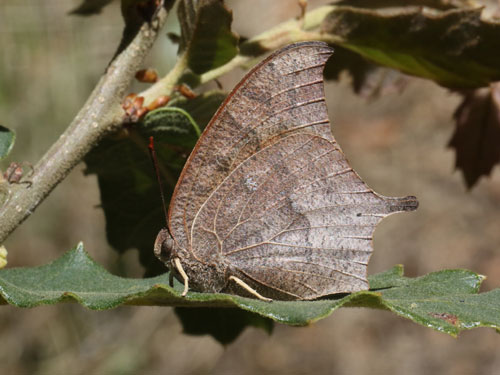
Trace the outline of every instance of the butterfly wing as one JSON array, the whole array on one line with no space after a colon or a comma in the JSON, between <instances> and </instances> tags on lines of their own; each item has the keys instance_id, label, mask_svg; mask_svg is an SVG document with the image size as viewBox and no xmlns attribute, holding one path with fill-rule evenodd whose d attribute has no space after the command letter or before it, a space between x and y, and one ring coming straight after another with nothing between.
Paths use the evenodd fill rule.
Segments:
<instances>
[{"instance_id":1,"label":"butterfly wing","mask_svg":"<svg viewBox=\"0 0 500 375\"><path fill-rule=\"evenodd\" d=\"M368 260L372 251L371 237L376 224L388 214L416 208L415 198L388 198L380 196L369 189L349 165L332 135L326 109L322 74L325 63L333 51L323 42L305 42L289 46L273 54L252 70L231 93L207 127L187 163L176 188L169 212L171 234L180 246L190 251L197 259L210 259L216 254L221 255L232 271L264 295L279 295L285 298L313 299L328 294L367 289L366 272Z\"/></svg>"},{"instance_id":2,"label":"butterfly wing","mask_svg":"<svg viewBox=\"0 0 500 375\"><path fill-rule=\"evenodd\" d=\"M311 103L295 103L295 98L299 92L317 91L317 85L322 86L322 71L325 62L332 53L332 49L322 42L307 42L289 46L273 54L248 73L229 95L207 126L187 161L172 197L169 209L169 229L180 247L191 248L193 221L201 207L216 188L241 162L261 148L273 138L279 139L284 136L283 131L292 129L301 119L303 123L308 123L312 118L322 122L311 130L322 136L332 138L322 96ZM298 65L303 72L296 72ZM316 83L312 83L311 76Z\"/></svg>"}]
</instances>

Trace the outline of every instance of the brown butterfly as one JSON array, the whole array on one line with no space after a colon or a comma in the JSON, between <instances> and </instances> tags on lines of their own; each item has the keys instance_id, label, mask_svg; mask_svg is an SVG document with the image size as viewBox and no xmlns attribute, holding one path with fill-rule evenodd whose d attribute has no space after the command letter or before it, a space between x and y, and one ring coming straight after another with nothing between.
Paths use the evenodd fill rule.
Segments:
<instances>
[{"instance_id":1,"label":"brown butterfly","mask_svg":"<svg viewBox=\"0 0 500 375\"><path fill-rule=\"evenodd\" d=\"M324 94L323 69L333 50L324 42L304 42L290 45L274 53L250 71L232 91L207 126L185 165L171 200L168 217L168 229L160 230L154 246L155 253L184 284L184 295L190 289L201 292L223 292L269 300L309 300L336 293L345 293L368 289L367 264L372 252L372 235L376 225L387 215L397 212L416 210L418 203L415 197L391 198L378 195L369 188L352 169L331 133Z\"/></svg>"}]
</instances>

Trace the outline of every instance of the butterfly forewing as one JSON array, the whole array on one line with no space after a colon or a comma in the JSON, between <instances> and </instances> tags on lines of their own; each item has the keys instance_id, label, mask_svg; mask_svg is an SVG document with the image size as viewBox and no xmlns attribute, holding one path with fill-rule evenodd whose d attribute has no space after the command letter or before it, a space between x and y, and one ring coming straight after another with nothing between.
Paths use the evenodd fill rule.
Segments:
<instances>
[{"instance_id":1,"label":"butterfly forewing","mask_svg":"<svg viewBox=\"0 0 500 375\"><path fill-rule=\"evenodd\" d=\"M210 122L187 161L173 196L169 214L169 226L174 237L181 247L189 248L193 220L200 208L214 190L240 162L266 145L286 135L293 128L316 123L310 131L321 135L327 138L331 138L328 120L325 112L322 78L323 65L333 51L325 43L307 43L299 45L293 45L271 56L252 70L231 93ZM302 102L297 102L297 97L303 97Z\"/></svg>"},{"instance_id":2,"label":"butterfly forewing","mask_svg":"<svg viewBox=\"0 0 500 375\"><path fill-rule=\"evenodd\" d=\"M374 193L351 168L332 136L326 108L322 75L324 64L333 51L321 41L296 44L275 53L252 70L233 91L211 121L190 157L176 189L170 208L170 231L181 248L188 249L197 259L209 260L218 254L233 273L264 295L291 298L313 299L328 294L367 289L366 270L372 247L371 237L376 225L383 217L391 213L415 208L416 201L412 198L385 198Z\"/></svg>"}]
</instances>

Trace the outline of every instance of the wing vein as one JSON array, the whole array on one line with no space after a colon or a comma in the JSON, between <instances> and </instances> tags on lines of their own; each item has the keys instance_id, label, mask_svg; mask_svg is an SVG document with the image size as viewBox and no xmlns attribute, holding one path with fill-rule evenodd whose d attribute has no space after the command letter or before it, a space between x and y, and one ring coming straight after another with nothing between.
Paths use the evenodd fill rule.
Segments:
<instances>
[{"instance_id":1,"label":"wing vein","mask_svg":"<svg viewBox=\"0 0 500 375\"><path fill-rule=\"evenodd\" d=\"M264 177L266 173L279 163L288 160L289 157L297 156L297 151L303 148L311 142L313 139L311 136L311 138L292 151L287 154L286 157L282 159L271 164L262 174ZM214 216L214 230L216 230L216 222L219 215L220 209L227 197L230 193L232 189L232 186L236 185L239 181L235 181L231 187L227 189L227 193L219 201L216 212ZM250 196L245 204L245 208L252 196L255 192L250 195ZM227 238L227 234L223 240Z\"/></svg>"},{"instance_id":2,"label":"wing vein","mask_svg":"<svg viewBox=\"0 0 500 375\"><path fill-rule=\"evenodd\" d=\"M289 269L278 267L259 265L258 268L272 269L276 269L285 272L314 276L315 277L322 278L330 280L338 281L338 279L325 275L309 272L297 270ZM346 276L355 278L364 281L365 279L353 274L346 272L338 270L334 270L334 271Z\"/></svg>"},{"instance_id":3,"label":"wing vein","mask_svg":"<svg viewBox=\"0 0 500 375\"><path fill-rule=\"evenodd\" d=\"M355 249L335 248L321 247L311 246L297 245L266 241L236 249L232 250L223 254L226 256L232 255L241 252L246 251L253 248L265 245L270 245L290 247L298 248L302 248L314 250L331 250L336 251L334 250L345 251L355 251L369 253L373 252L370 250Z\"/></svg>"},{"instance_id":4,"label":"wing vein","mask_svg":"<svg viewBox=\"0 0 500 375\"><path fill-rule=\"evenodd\" d=\"M242 124L242 131L245 129L250 129L241 135L237 142L233 143L227 150L229 152L236 148L248 135L252 131L256 129L261 127L265 122L286 110L291 107L285 107L287 108L274 112L264 119L259 122L253 127ZM278 97L290 91L300 89L305 87L323 83L322 79L314 81L309 82L299 85L293 86L284 90L282 90L272 95L267 99L259 103L254 109L253 114L257 113L263 106L273 99ZM240 152L249 142L247 138L247 142L239 148ZM236 160L239 153L232 159ZM229 168L233 167L233 162Z\"/></svg>"},{"instance_id":5,"label":"wing vein","mask_svg":"<svg viewBox=\"0 0 500 375\"><path fill-rule=\"evenodd\" d=\"M311 65L300 69L297 69L288 73L284 74L284 76L293 75L291 74L299 73L304 71L311 70L317 68L322 68L324 65L324 63L320 63L320 64Z\"/></svg>"},{"instance_id":6,"label":"wing vein","mask_svg":"<svg viewBox=\"0 0 500 375\"><path fill-rule=\"evenodd\" d=\"M228 235L233 231L240 225L251 220L255 216L253 212L246 221L241 221L241 216L247 207L247 203L241 212L240 217L237 224L229 231ZM291 178L296 176L299 172L303 170L308 165L303 164L293 171L287 175L287 178L283 181L291 180ZM311 163L315 163L318 160L337 150L335 148L323 153L312 160L311 159ZM290 186L287 184L280 190L274 193L270 196L268 200L272 200L272 198L278 195L288 188ZM280 199L275 203L278 203L287 198L285 197ZM273 176L268 176L265 182L271 177ZM270 209L274 206L270 206L269 209ZM223 239L225 239L229 236L227 236ZM250 201L250 200L246 202L248 203Z\"/></svg>"}]
</instances>

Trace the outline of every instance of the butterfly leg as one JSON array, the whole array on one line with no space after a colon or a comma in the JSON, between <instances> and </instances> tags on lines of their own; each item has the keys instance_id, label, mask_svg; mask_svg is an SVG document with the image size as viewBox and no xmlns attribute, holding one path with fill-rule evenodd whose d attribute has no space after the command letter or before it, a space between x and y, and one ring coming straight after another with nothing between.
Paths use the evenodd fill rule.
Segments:
<instances>
[{"instance_id":1,"label":"butterfly leg","mask_svg":"<svg viewBox=\"0 0 500 375\"><path fill-rule=\"evenodd\" d=\"M184 283L184 289L182 295L183 296L185 296L187 294L188 290L188 277L184 270L183 269L179 258L174 258L174 264L177 270L183 279Z\"/></svg>"},{"instance_id":2,"label":"butterfly leg","mask_svg":"<svg viewBox=\"0 0 500 375\"><path fill-rule=\"evenodd\" d=\"M170 267L169 272L169 286L172 287L174 286L174 277L172 267Z\"/></svg>"},{"instance_id":3,"label":"butterfly leg","mask_svg":"<svg viewBox=\"0 0 500 375\"><path fill-rule=\"evenodd\" d=\"M259 299L266 302L270 302L273 300L272 299L265 297L260 294L254 289L250 287L250 286L240 279L234 276L230 276L228 280L232 280L247 291Z\"/></svg>"}]
</instances>

